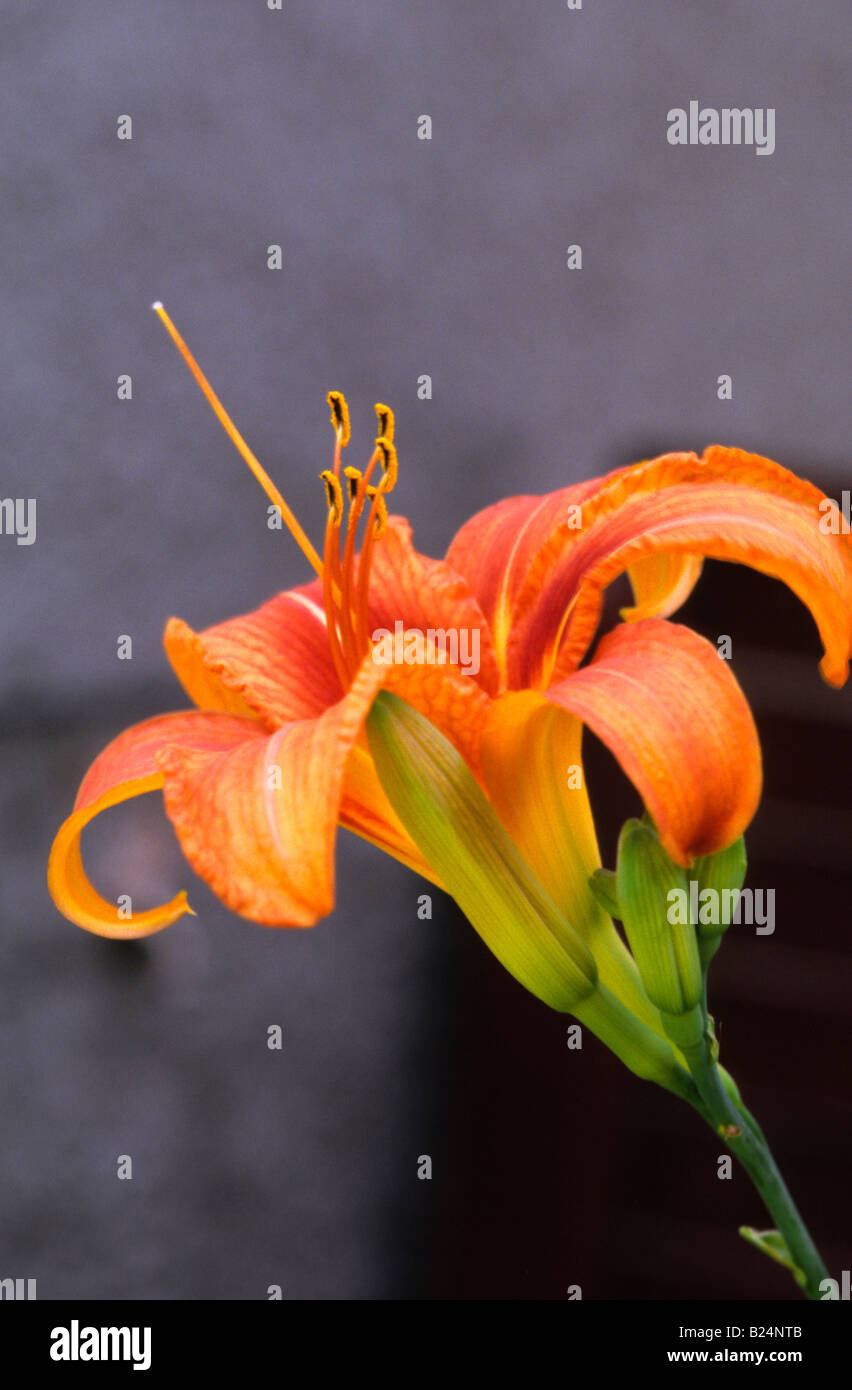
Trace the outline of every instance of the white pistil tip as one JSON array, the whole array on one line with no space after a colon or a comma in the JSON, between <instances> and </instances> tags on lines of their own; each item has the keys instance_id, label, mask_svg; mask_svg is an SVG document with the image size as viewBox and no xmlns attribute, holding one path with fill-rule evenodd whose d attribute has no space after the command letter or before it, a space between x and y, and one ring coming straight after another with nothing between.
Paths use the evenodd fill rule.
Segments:
<instances>
[{"instance_id":1,"label":"white pistil tip","mask_svg":"<svg viewBox=\"0 0 852 1390\"><path fill-rule=\"evenodd\" d=\"M153 302L150 307L154 311L159 311L164 307L161 301L157 300L158 301Z\"/></svg>"}]
</instances>

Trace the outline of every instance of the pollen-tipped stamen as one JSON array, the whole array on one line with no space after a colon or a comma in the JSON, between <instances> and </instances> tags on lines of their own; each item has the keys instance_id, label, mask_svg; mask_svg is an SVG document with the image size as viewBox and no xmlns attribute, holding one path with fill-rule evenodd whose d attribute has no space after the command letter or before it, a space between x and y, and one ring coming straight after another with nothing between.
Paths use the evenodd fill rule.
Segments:
<instances>
[{"instance_id":1,"label":"pollen-tipped stamen","mask_svg":"<svg viewBox=\"0 0 852 1390\"><path fill-rule=\"evenodd\" d=\"M384 437L389 443L393 443L395 432L395 421L394 414L391 408L381 403L376 403L374 407L379 426L379 435Z\"/></svg>"},{"instance_id":2,"label":"pollen-tipped stamen","mask_svg":"<svg viewBox=\"0 0 852 1390\"><path fill-rule=\"evenodd\" d=\"M341 450L349 444L351 431L348 405L342 392L333 390L327 393L327 401L330 407L331 421L335 434L335 444L332 468L333 476L339 481L341 472ZM341 588L341 569L339 543L329 546L329 537L327 533L324 549L325 563L331 566L330 572L338 595ZM338 526L342 517L342 503L341 514L337 520Z\"/></svg>"},{"instance_id":3,"label":"pollen-tipped stamen","mask_svg":"<svg viewBox=\"0 0 852 1390\"><path fill-rule=\"evenodd\" d=\"M365 529L363 547L359 561L357 591L354 608L354 618L357 643L366 651L370 645L368 593L372 553L375 542L383 536L388 524L387 508L382 495L385 481L384 476L378 487L367 487L367 495L372 502Z\"/></svg>"},{"instance_id":4,"label":"pollen-tipped stamen","mask_svg":"<svg viewBox=\"0 0 852 1390\"><path fill-rule=\"evenodd\" d=\"M344 657L352 671L356 670L363 652L359 652L351 618L352 574L354 559L355 538L364 498L365 475L356 467L347 467L344 472L347 483L350 503L341 566L339 620L340 634Z\"/></svg>"},{"instance_id":5,"label":"pollen-tipped stamen","mask_svg":"<svg viewBox=\"0 0 852 1390\"><path fill-rule=\"evenodd\" d=\"M351 673L341 640L338 605L340 597L340 583L335 578L335 572L339 572L339 535L343 514L343 495L339 478L330 470L325 470L319 475L325 487L328 513L325 536L324 561L322 570L324 607L330 652L338 676L344 689L349 686Z\"/></svg>"},{"instance_id":6,"label":"pollen-tipped stamen","mask_svg":"<svg viewBox=\"0 0 852 1390\"><path fill-rule=\"evenodd\" d=\"M384 483L383 492L386 494L392 491L396 484L398 469L398 463L396 450L392 440L385 435L380 435L375 441L384 477Z\"/></svg>"},{"instance_id":7,"label":"pollen-tipped stamen","mask_svg":"<svg viewBox=\"0 0 852 1390\"><path fill-rule=\"evenodd\" d=\"M345 473L350 485L350 507L341 570L341 631L344 650L356 669L366 652L368 643L359 635L357 621L353 619L352 609L355 568L355 548L358 525L369 490L369 481L379 458L379 450L374 450L363 473L354 468L346 468Z\"/></svg>"},{"instance_id":8,"label":"pollen-tipped stamen","mask_svg":"<svg viewBox=\"0 0 852 1390\"><path fill-rule=\"evenodd\" d=\"M335 476L339 478L341 470L341 451L348 445L351 434L351 430L348 405L342 392L336 391L329 391L326 398L330 408L332 426L335 432L335 445L332 468Z\"/></svg>"},{"instance_id":9,"label":"pollen-tipped stamen","mask_svg":"<svg viewBox=\"0 0 852 1390\"><path fill-rule=\"evenodd\" d=\"M395 426L393 414L389 407L377 403L375 408L380 430L373 452L363 472L352 466L341 469L341 451L350 439L349 415L345 397L336 390L327 395L335 437L334 466L320 474L325 487L328 510L325 539L323 573L323 598L331 653L341 684L349 684L370 648L368 603L370 570L373 547L387 529L388 519L384 496L395 485L398 468L396 450L393 441ZM370 507L365 527L361 554L356 566L355 548L359 523L367 501ZM349 503L345 540L340 544L346 495ZM377 487L370 484L370 480L377 465L381 466L382 476Z\"/></svg>"},{"instance_id":10,"label":"pollen-tipped stamen","mask_svg":"<svg viewBox=\"0 0 852 1390\"><path fill-rule=\"evenodd\" d=\"M323 470L319 476L325 486L327 503L329 511L329 522L332 528L337 529L341 525L343 513L343 495L340 481L331 470Z\"/></svg>"},{"instance_id":11,"label":"pollen-tipped stamen","mask_svg":"<svg viewBox=\"0 0 852 1390\"><path fill-rule=\"evenodd\" d=\"M328 392L327 399L331 413L331 422L336 434L339 448L347 447L350 439L351 430L348 407L345 397L342 392L332 390Z\"/></svg>"}]
</instances>

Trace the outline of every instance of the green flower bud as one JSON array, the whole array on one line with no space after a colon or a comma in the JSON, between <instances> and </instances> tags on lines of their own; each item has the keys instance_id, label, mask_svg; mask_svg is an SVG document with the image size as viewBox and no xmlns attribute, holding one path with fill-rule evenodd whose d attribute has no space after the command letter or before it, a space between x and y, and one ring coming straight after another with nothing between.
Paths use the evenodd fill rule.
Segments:
<instances>
[{"instance_id":1,"label":"green flower bud","mask_svg":"<svg viewBox=\"0 0 852 1390\"><path fill-rule=\"evenodd\" d=\"M597 902L609 916L621 920L616 887L616 876L614 872L600 867L589 877L589 885Z\"/></svg>"},{"instance_id":2,"label":"green flower bud","mask_svg":"<svg viewBox=\"0 0 852 1390\"><path fill-rule=\"evenodd\" d=\"M744 838L742 836L724 851L695 860L689 876L696 883L698 911L694 916L700 939L720 937L730 925L746 875L747 861ZM711 889L712 897L701 895Z\"/></svg>"},{"instance_id":3,"label":"green flower bud","mask_svg":"<svg viewBox=\"0 0 852 1390\"><path fill-rule=\"evenodd\" d=\"M687 899L687 874L669 857L653 828L637 820L630 820L624 826L619 839L616 886L622 922L648 996L664 1015L678 1016L692 1013L703 997L703 981L695 928L679 909ZM683 1040L686 1044L697 1027L700 1036L699 1015L691 1021Z\"/></svg>"}]
</instances>

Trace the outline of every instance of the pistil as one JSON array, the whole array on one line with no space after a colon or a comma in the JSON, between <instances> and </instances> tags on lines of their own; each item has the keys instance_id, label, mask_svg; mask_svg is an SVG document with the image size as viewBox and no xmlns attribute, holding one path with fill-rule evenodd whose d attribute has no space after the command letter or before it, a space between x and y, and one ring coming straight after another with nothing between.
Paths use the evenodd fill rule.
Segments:
<instances>
[{"instance_id":1,"label":"pistil","mask_svg":"<svg viewBox=\"0 0 852 1390\"><path fill-rule=\"evenodd\" d=\"M268 497L277 508L284 522L310 564L318 575L322 574L322 563L318 554L295 516L257 458L231 420L183 338L162 303L158 301L151 306L160 318L225 432L244 460Z\"/></svg>"}]
</instances>

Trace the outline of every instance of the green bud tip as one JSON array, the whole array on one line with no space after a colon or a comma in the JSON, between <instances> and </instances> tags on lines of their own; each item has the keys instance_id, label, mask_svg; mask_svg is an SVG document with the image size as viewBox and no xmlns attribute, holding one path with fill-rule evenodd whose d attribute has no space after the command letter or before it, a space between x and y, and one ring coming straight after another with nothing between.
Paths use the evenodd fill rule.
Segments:
<instances>
[{"instance_id":1,"label":"green bud tip","mask_svg":"<svg viewBox=\"0 0 852 1390\"><path fill-rule=\"evenodd\" d=\"M655 830L635 818L624 825L619 840L616 876L616 891L625 931L648 996L664 1014L677 1016L693 1014L703 997L703 979L695 929L678 909L686 892L686 873L666 852ZM695 1019L691 1019L687 1033L690 1038L696 1029Z\"/></svg>"}]
</instances>

